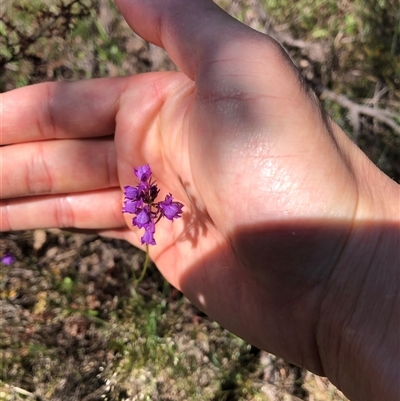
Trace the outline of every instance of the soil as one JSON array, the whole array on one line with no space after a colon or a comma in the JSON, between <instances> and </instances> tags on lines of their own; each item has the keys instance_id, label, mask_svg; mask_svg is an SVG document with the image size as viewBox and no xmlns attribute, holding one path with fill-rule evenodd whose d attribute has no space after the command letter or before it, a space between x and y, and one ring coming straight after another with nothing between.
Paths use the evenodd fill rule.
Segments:
<instances>
[{"instance_id":1,"label":"soil","mask_svg":"<svg viewBox=\"0 0 400 401\"><path fill-rule=\"evenodd\" d=\"M55 229L3 234L0 253L11 252L17 259L12 266L1 265L0 311L0 338L2 363L0 389L0 400L18 400L22 399L66 401L73 400L93 401L98 400L214 400L319 400L315 396L317 390L325 397L325 391L337 392L325 379L319 379L319 390L313 375L241 341L211 321L165 281L153 265L139 287L133 288L133 275L138 276L145 255L124 241L103 239L95 235L68 232ZM195 385L200 396L195 397L192 392ZM255 393L245 395L250 390Z\"/></svg>"}]
</instances>

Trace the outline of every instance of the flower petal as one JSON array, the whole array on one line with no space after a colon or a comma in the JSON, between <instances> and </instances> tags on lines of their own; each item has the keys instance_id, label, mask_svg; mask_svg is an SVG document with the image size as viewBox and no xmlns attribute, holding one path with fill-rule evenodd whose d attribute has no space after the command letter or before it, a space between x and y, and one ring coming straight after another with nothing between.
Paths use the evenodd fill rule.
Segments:
<instances>
[{"instance_id":1,"label":"flower petal","mask_svg":"<svg viewBox=\"0 0 400 401\"><path fill-rule=\"evenodd\" d=\"M138 188L137 187L129 186L125 186L124 189L124 196L129 199L133 200L137 200L139 197L140 192Z\"/></svg>"},{"instance_id":2,"label":"flower petal","mask_svg":"<svg viewBox=\"0 0 400 401\"><path fill-rule=\"evenodd\" d=\"M125 213L135 214L139 211L137 210L143 206L143 204L142 200L135 200L127 199L124 203L124 205L122 209L122 212Z\"/></svg>"},{"instance_id":3,"label":"flower petal","mask_svg":"<svg viewBox=\"0 0 400 401\"><path fill-rule=\"evenodd\" d=\"M163 216L172 221L175 218L180 218L182 213L183 204L179 202L174 202L171 194L168 194L163 202L159 202L159 207Z\"/></svg>"},{"instance_id":4,"label":"flower petal","mask_svg":"<svg viewBox=\"0 0 400 401\"><path fill-rule=\"evenodd\" d=\"M141 238L141 243L144 244L152 245L156 245L156 242L154 238L154 233L150 230L145 230L145 232L143 236Z\"/></svg>"},{"instance_id":5,"label":"flower petal","mask_svg":"<svg viewBox=\"0 0 400 401\"><path fill-rule=\"evenodd\" d=\"M16 259L15 258L11 253L7 253L1 257L1 263L3 263L5 265L10 265L14 263Z\"/></svg>"},{"instance_id":6,"label":"flower petal","mask_svg":"<svg viewBox=\"0 0 400 401\"><path fill-rule=\"evenodd\" d=\"M146 227L151 220L149 209L146 205L139 213L136 217L133 218L132 223L134 225L140 228Z\"/></svg>"},{"instance_id":7,"label":"flower petal","mask_svg":"<svg viewBox=\"0 0 400 401\"><path fill-rule=\"evenodd\" d=\"M149 180L152 174L152 172L150 167L147 163L146 165L141 166L136 169L137 168L134 168L134 172L136 176L140 181L145 182Z\"/></svg>"}]
</instances>

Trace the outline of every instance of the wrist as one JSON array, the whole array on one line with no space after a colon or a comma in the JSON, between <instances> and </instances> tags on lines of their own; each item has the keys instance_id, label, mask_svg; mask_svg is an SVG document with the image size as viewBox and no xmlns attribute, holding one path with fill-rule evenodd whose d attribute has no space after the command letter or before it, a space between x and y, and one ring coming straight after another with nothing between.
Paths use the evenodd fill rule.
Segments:
<instances>
[{"instance_id":1,"label":"wrist","mask_svg":"<svg viewBox=\"0 0 400 401\"><path fill-rule=\"evenodd\" d=\"M365 401L383 399L388 401L397 399L400 390L398 382L400 349L399 344L400 333L399 308L400 291L399 287L400 255L399 249L400 241L400 187L382 173L362 155L357 155L358 159L354 169L359 186L359 199L352 229L338 263L329 280L325 297L320 310L320 319L317 332L317 341L324 372L332 382L336 385L353 401Z\"/></svg>"}]
</instances>

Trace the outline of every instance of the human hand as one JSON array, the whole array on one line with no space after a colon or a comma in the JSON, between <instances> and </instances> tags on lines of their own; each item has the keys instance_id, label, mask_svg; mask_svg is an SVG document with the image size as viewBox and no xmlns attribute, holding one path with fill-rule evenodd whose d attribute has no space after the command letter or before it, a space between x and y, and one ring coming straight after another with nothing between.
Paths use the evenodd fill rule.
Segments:
<instances>
[{"instance_id":1,"label":"human hand","mask_svg":"<svg viewBox=\"0 0 400 401\"><path fill-rule=\"evenodd\" d=\"M331 288L337 277L349 278L348 259L355 249L350 246L358 222L365 220L387 221L396 208L381 208L382 202L371 195L370 180L388 199L398 196L398 187L376 170L335 124L330 122L282 49L272 40L236 22L208 1L152 0L146 2L119 0L117 4L134 30L147 40L164 47L183 73L155 73L123 78L71 83L44 84L21 89L2 95L3 144L11 144L2 149L2 230L16 230L40 227L71 227L95 230L99 233L125 239L139 247L142 233L132 229L129 215L121 215L122 186L136 183L131 167L149 163L161 189L186 205L183 218L173 223L160 221L155 234L157 245L151 248L151 256L165 277L219 323L250 342L320 374L327 374L335 381L334 363L338 358L323 353L324 334L331 329L325 318L338 312L328 302L344 285L340 280ZM354 283L363 279L361 268L357 266ZM370 257L364 248L353 256ZM349 299L336 299L339 305ZM356 294L358 287L349 286Z\"/></svg>"}]
</instances>

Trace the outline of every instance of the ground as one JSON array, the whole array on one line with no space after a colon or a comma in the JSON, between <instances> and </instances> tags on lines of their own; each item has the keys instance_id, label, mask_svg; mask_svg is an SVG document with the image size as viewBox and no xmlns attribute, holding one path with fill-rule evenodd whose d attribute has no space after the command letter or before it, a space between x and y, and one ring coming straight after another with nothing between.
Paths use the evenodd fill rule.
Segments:
<instances>
[{"instance_id":1,"label":"ground","mask_svg":"<svg viewBox=\"0 0 400 401\"><path fill-rule=\"evenodd\" d=\"M137 288L133 288L133 275L137 276L143 262L143 254L123 241L101 239L95 235L71 233L59 230L38 230L29 232L4 234L0 251L11 251L18 259L13 265L1 267L1 331L0 335L2 354L0 400L111 400L299 400L341 400L345 399L328 382L249 345L211 321L165 281L153 265L146 278Z\"/></svg>"}]
</instances>

